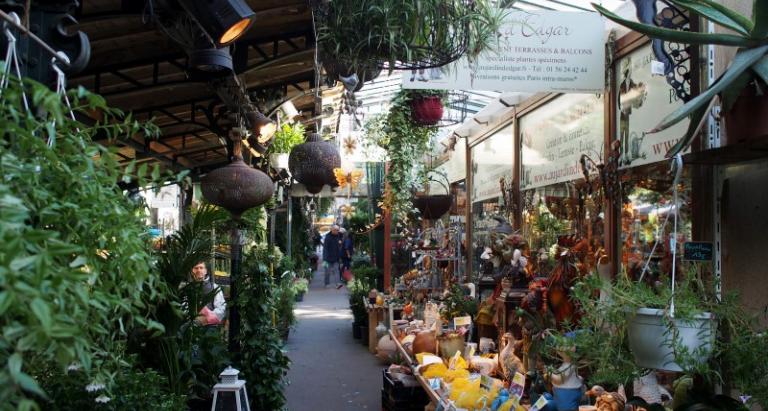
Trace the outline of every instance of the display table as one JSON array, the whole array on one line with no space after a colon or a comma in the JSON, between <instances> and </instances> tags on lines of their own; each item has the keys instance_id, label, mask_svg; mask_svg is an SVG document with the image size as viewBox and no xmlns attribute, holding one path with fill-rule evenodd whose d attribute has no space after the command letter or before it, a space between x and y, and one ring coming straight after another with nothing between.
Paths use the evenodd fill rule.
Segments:
<instances>
[{"instance_id":1,"label":"display table","mask_svg":"<svg viewBox=\"0 0 768 411\"><path fill-rule=\"evenodd\" d=\"M412 370L414 376L427 394L430 400L431 404L436 406L441 403L441 397L435 390L431 388L429 382L418 372L418 364L413 360L392 331L389 331L390 336L395 343L398 351L406 361Z\"/></svg>"}]
</instances>

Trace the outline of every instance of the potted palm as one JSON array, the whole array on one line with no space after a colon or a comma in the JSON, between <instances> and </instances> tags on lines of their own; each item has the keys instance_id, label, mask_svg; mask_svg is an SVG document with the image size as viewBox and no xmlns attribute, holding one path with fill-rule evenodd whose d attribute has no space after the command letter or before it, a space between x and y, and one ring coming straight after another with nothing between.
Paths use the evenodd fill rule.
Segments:
<instances>
[{"instance_id":1,"label":"potted palm","mask_svg":"<svg viewBox=\"0 0 768 411\"><path fill-rule=\"evenodd\" d=\"M267 152L271 166L276 169L288 169L288 165L289 153L294 147L304 142L304 128L302 124L298 123L290 124L285 122L275 134L274 138L267 150Z\"/></svg>"},{"instance_id":2,"label":"potted palm","mask_svg":"<svg viewBox=\"0 0 768 411\"><path fill-rule=\"evenodd\" d=\"M652 38L670 42L698 45L718 45L738 47L736 55L728 68L711 86L663 119L651 132L656 132L666 129L687 118L691 120L687 132L667 154L668 158L686 149L691 143L704 121L711 105L716 97L720 99L725 116L728 138L747 138L768 135L768 98L762 92L768 83L768 1L754 1L751 19L713 0L668 0L675 6L688 11L732 32L732 34L691 32L668 29L625 19L599 5L593 3L593 7L604 16L613 21Z\"/></svg>"}]
</instances>

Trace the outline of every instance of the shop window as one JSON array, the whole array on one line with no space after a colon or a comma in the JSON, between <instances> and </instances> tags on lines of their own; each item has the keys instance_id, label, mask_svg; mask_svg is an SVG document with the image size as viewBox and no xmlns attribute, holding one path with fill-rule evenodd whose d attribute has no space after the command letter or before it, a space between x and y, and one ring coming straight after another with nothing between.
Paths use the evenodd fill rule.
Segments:
<instances>
[{"instance_id":1,"label":"shop window","mask_svg":"<svg viewBox=\"0 0 768 411\"><path fill-rule=\"evenodd\" d=\"M692 239L691 202L691 179L686 172L677 186L680 206L677 210L673 200L672 176L668 172L669 167L666 162L656 165L634 169L625 178L624 186L625 196L621 211L621 226L620 245L622 266L631 279L639 279L645 265L648 264L647 281L653 281L662 277L671 275L672 263L672 254L669 241L673 238L675 210L679 211L677 232L678 258L677 266L680 267L683 243Z\"/></svg>"}]
</instances>

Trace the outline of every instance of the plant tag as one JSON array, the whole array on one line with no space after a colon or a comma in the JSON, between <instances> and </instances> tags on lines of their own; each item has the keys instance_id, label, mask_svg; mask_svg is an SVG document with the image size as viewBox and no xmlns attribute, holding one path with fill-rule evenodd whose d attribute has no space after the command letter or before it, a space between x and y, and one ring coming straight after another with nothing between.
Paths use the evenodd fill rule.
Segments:
<instances>
[{"instance_id":1,"label":"plant tag","mask_svg":"<svg viewBox=\"0 0 768 411\"><path fill-rule=\"evenodd\" d=\"M470 326L472 322L471 316L464 316L460 317L455 317L453 321L454 321L454 327L457 328L464 326Z\"/></svg>"},{"instance_id":2,"label":"plant tag","mask_svg":"<svg viewBox=\"0 0 768 411\"><path fill-rule=\"evenodd\" d=\"M492 389L493 385L493 379L490 377L486 375L481 375L480 383L480 387L484 390L489 391Z\"/></svg>"},{"instance_id":3,"label":"plant tag","mask_svg":"<svg viewBox=\"0 0 768 411\"><path fill-rule=\"evenodd\" d=\"M458 360L461 356L461 353L458 349L451 359L449 363L449 368L450 370L454 370L456 366Z\"/></svg>"},{"instance_id":4,"label":"plant tag","mask_svg":"<svg viewBox=\"0 0 768 411\"><path fill-rule=\"evenodd\" d=\"M665 67L664 63L659 61L655 60L651 61L651 74L653 75L657 75L664 76L665 74Z\"/></svg>"},{"instance_id":5,"label":"plant tag","mask_svg":"<svg viewBox=\"0 0 768 411\"><path fill-rule=\"evenodd\" d=\"M546 398L542 395L541 395L538 400L534 403L530 409L530 411L537 411L541 410L545 407L547 406L548 402Z\"/></svg>"},{"instance_id":6,"label":"plant tag","mask_svg":"<svg viewBox=\"0 0 768 411\"><path fill-rule=\"evenodd\" d=\"M516 372L511 383L509 388L510 396L514 398L518 401L522 398L525 385L526 378L524 374Z\"/></svg>"}]
</instances>

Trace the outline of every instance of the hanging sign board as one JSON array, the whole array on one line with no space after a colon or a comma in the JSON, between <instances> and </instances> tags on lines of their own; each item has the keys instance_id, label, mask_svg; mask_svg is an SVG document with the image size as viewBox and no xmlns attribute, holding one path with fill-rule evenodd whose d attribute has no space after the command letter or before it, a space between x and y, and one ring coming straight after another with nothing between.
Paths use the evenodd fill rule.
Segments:
<instances>
[{"instance_id":1,"label":"hanging sign board","mask_svg":"<svg viewBox=\"0 0 768 411\"><path fill-rule=\"evenodd\" d=\"M472 161L472 176L471 203L487 200L501 196L500 183L501 178L511 179L513 175L514 143L514 129L512 125L504 128L471 149Z\"/></svg>"},{"instance_id":2,"label":"hanging sign board","mask_svg":"<svg viewBox=\"0 0 768 411\"><path fill-rule=\"evenodd\" d=\"M713 243L709 242L685 242L683 245L683 252L684 250L683 260L690 261L712 261L713 257Z\"/></svg>"},{"instance_id":3,"label":"hanging sign board","mask_svg":"<svg viewBox=\"0 0 768 411\"><path fill-rule=\"evenodd\" d=\"M604 120L603 97L591 94L567 94L550 101L519 119L522 144L521 160L522 164L521 189L530 189L578 179L583 176L580 161L582 154L586 154L598 164L603 162Z\"/></svg>"},{"instance_id":4,"label":"hanging sign board","mask_svg":"<svg viewBox=\"0 0 768 411\"><path fill-rule=\"evenodd\" d=\"M499 42L495 49L483 53L471 64L465 57L442 68L427 70L414 70L403 75L403 88L424 89L475 90L526 92L591 93L603 92L605 75L604 23L598 13L580 12L510 10L499 31Z\"/></svg>"},{"instance_id":5,"label":"hanging sign board","mask_svg":"<svg viewBox=\"0 0 768 411\"><path fill-rule=\"evenodd\" d=\"M664 160L667 152L685 133L689 123L688 118L661 132L649 134L646 132L652 129L667 115L685 103L678 98L675 89L671 87L664 75L664 64L657 61L650 43L623 58L618 62L615 88L617 92L616 122L618 134L615 138L621 141L621 155L619 159L619 168L628 168L652 163ZM689 64L684 61L674 73L688 73ZM690 92L690 87L681 77L680 84Z\"/></svg>"}]
</instances>

